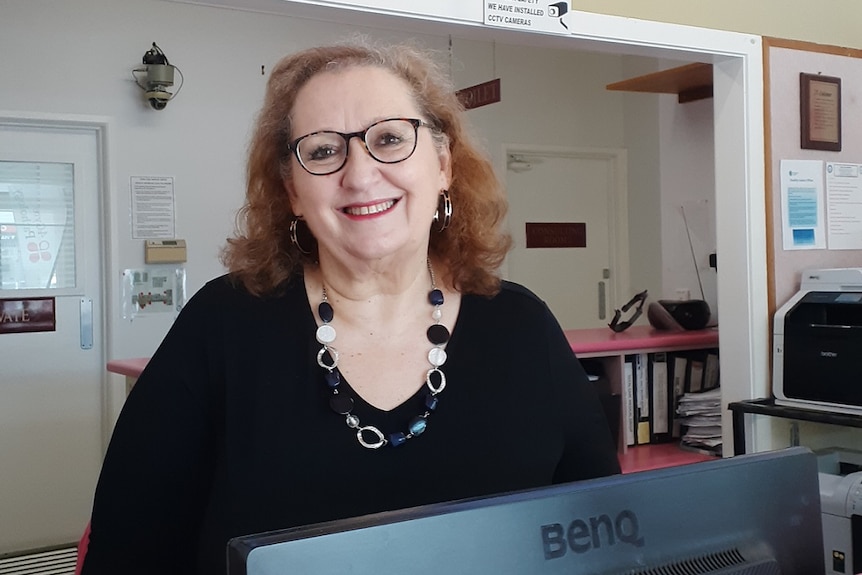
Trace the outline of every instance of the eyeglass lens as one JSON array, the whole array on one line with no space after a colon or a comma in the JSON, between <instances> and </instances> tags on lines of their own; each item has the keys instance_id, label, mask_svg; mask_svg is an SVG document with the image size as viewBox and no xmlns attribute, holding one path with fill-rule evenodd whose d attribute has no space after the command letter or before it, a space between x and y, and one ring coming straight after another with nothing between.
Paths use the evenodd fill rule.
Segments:
<instances>
[{"instance_id":1,"label":"eyeglass lens","mask_svg":"<svg viewBox=\"0 0 862 575\"><path fill-rule=\"evenodd\" d=\"M359 137L363 139L366 149L375 160L384 163L397 163L410 157L416 148L417 134L419 122L406 119L388 119L373 124L363 131L347 134L331 131L323 131L312 133L297 140L295 144L297 157L304 168L312 174L323 175L338 171L346 163L350 137Z\"/></svg>"}]
</instances>

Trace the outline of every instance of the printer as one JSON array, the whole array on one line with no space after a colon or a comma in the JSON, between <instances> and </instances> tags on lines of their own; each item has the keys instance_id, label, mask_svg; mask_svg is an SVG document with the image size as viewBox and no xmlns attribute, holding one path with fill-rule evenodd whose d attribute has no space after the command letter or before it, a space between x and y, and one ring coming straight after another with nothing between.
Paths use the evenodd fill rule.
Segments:
<instances>
[{"instance_id":1,"label":"printer","mask_svg":"<svg viewBox=\"0 0 862 575\"><path fill-rule=\"evenodd\" d=\"M862 452L850 450L827 449L817 452L818 473L820 494L825 568L825 574L851 574L862 573Z\"/></svg>"},{"instance_id":2,"label":"printer","mask_svg":"<svg viewBox=\"0 0 862 575\"><path fill-rule=\"evenodd\" d=\"M776 404L826 411L862 415L862 268L837 268L833 269L806 270L802 275L800 290L775 313L773 339L773 392Z\"/></svg>"}]
</instances>

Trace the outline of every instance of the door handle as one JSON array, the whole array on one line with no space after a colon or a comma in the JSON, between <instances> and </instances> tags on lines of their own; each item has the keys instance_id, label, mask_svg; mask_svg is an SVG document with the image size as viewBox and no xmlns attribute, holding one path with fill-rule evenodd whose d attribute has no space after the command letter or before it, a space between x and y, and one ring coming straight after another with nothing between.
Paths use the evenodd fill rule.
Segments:
<instances>
[{"instance_id":1,"label":"door handle","mask_svg":"<svg viewBox=\"0 0 862 575\"><path fill-rule=\"evenodd\" d=\"M600 281L598 284L598 318L602 320L606 319L606 285L604 281Z\"/></svg>"}]
</instances>

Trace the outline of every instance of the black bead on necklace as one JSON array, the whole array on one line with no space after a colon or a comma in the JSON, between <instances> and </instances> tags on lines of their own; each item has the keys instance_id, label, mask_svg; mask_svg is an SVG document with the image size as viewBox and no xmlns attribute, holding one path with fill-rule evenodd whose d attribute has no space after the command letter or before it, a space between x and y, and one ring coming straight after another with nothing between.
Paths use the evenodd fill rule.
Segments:
<instances>
[{"instance_id":1,"label":"black bead on necklace","mask_svg":"<svg viewBox=\"0 0 862 575\"><path fill-rule=\"evenodd\" d=\"M450 336L448 329L441 323L442 313L441 309L444 299L442 291L436 287L435 277L429 261L427 265L431 281L431 289L428 295L429 302L433 307L432 316L434 323L427 329L427 337L432 346L428 354L428 360L432 367L426 373L425 383L427 388L424 400L424 411L409 421L405 430L385 434L378 428L372 425L362 425L358 417L352 413L355 401L349 395L340 392L341 376L338 366L339 353L332 345L336 337L336 332L331 323L334 317L334 311L328 300L325 284L322 289L322 300L318 307L318 315L322 325L317 328L316 339L322 346L317 355L317 362L324 370L324 380L332 394L328 403L334 412L345 417L345 422L348 427L355 430L358 442L364 447L375 450L386 445L396 447L421 434L426 430L428 417L437 407L439 394L443 391L446 385L446 377L440 368L445 362L448 356L443 348Z\"/></svg>"}]
</instances>

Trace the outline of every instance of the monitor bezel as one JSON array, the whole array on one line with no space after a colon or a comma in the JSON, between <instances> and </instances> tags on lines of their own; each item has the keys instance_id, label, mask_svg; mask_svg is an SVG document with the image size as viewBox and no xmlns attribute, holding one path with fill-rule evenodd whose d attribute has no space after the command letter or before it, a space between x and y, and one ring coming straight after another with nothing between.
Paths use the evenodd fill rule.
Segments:
<instances>
[{"instance_id":1,"label":"monitor bezel","mask_svg":"<svg viewBox=\"0 0 862 575\"><path fill-rule=\"evenodd\" d=\"M229 575L248 575L245 565L251 553L261 548L288 542L419 520L482 509L541 501L547 499L574 497L587 497L592 493L632 488L650 482L675 484L684 480L696 485L704 478L717 474L730 477L733 473L763 481L770 475L754 468L780 468L785 465L794 472L794 485L780 487L782 497L787 497L787 493L811 500L804 519L812 530L811 539L819 545L822 539L816 458L810 450L802 447L793 447L774 451L755 453L673 467L613 476L449 502L435 503L422 506L318 523L234 538L229 542L227 557ZM809 569L814 566L823 569L822 547L816 559L806 563L805 571L793 571L806 574L819 573ZM758 539L761 526L757 525L750 532ZM721 552L717 546L713 545L703 552ZM777 544L770 540L765 543L770 550ZM753 547L762 546L760 542L753 542Z\"/></svg>"}]
</instances>

